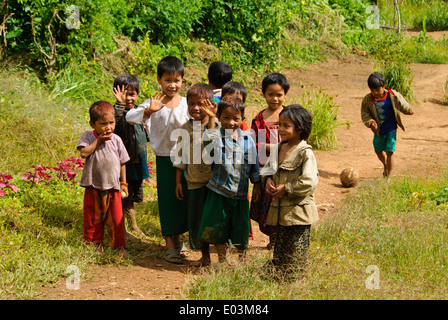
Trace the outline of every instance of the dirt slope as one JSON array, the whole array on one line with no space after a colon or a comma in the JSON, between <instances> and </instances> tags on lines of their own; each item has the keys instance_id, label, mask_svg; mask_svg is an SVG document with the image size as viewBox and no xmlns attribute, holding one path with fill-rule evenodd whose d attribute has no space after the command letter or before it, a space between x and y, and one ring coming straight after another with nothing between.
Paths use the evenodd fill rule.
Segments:
<instances>
[{"instance_id":1,"label":"dirt slope","mask_svg":"<svg viewBox=\"0 0 448 320\"><path fill-rule=\"evenodd\" d=\"M354 189L345 189L340 185L339 174L344 168L354 166L358 171L363 181L382 177L382 168L373 151L372 134L360 121L360 108L361 100L368 91L366 80L373 69L373 64L368 58L355 55L351 55L340 59L333 59L321 64L309 67L305 70L293 70L285 73L291 84L291 91L288 96L287 103L295 103L301 92L300 84L304 84L306 88L322 88L328 93L334 96L337 104L341 106L339 114L342 119L351 123L350 130L343 126L339 127L337 135L339 140L339 146L333 151L315 151L321 178L316 193L316 199L322 219L336 210L339 199ZM448 76L448 65L424 65L416 64L411 66L415 76L414 88L418 103L413 104L414 116L402 116L406 132L399 130L396 150L394 176L411 174L417 176L440 174L440 166L444 166L448 157L448 107L439 103L443 98L443 86ZM192 275L192 270L188 265L188 260L197 260L200 254L192 252L185 265L179 266L166 263L163 259L151 258L140 259L131 267L100 266L88 271L80 285L80 290L67 290L64 277L57 283L43 287L40 299L95 300L123 299L140 300L153 300L178 299L182 287ZM267 237L260 233L255 222L253 225L255 238L250 247L250 251L263 250L267 244ZM160 253L163 248L159 246Z\"/></svg>"}]
</instances>

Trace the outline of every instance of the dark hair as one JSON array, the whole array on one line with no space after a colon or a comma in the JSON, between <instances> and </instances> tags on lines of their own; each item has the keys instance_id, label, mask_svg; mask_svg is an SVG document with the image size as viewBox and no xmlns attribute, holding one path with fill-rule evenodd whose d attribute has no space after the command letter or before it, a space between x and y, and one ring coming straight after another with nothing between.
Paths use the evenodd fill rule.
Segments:
<instances>
[{"instance_id":1,"label":"dark hair","mask_svg":"<svg viewBox=\"0 0 448 320\"><path fill-rule=\"evenodd\" d=\"M289 119L294 123L296 131L302 131L301 136L301 140L307 140L311 132L312 126L313 117L310 112L299 104L294 104L286 106L280 113L278 117L283 117Z\"/></svg>"},{"instance_id":2,"label":"dark hair","mask_svg":"<svg viewBox=\"0 0 448 320\"><path fill-rule=\"evenodd\" d=\"M288 81L285 76L279 73L269 73L262 81L262 91L263 95L265 93L268 86L272 84L277 84L281 86L286 94L289 91L290 85Z\"/></svg>"},{"instance_id":3,"label":"dark hair","mask_svg":"<svg viewBox=\"0 0 448 320\"><path fill-rule=\"evenodd\" d=\"M246 88L241 83L233 81L228 81L222 88L221 98L222 97L223 97L227 94L237 93L241 93L242 97L242 101L245 103L246 102L247 94L248 94Z\"/></svg>"},{"instance_id":4,"label":"dark hair","mask_svg":"<svg viewBox=\"0 0 448 320\"><path fill-rule=\"evenodd\" d=\"M222 88L224 84L232 80L233 72L232 68L231 67L228 63L221 61L215 61L210 64L208 71L208 79L211 84L218 88Z\"/></svg>"},{"instance_id":5,"label":"dark hair","mask_svg":"<svg viewBox=\"0 0 448 320\"><path fill-rule=\"evenodd\" d=\"M220 102L219 102L217 111L217 115L220 116L223 111L228 108L232 108L232 109L241 113L243 119L244 117L244 113L245 109L244 102L240 99L237 97L231 96L233 97L223 97Z\"/></svg>"},{"instance_id":6,"label":"dark hair","mask_svg":"<svg viewBox=\"0 0 448 320\"><path fill-rule=\"evenodd\" d=\"M194 97L203 97L209 99L213 104L214 100L214 96L213 89L208 85L204 83L196 83L188 89L186 96L188 102L189 98Z\"/></svg>"},{"instance_id":7,"label":"dark hair","mask_svg":"<svg viewBox=\"0 0 448 320\"><path fill-rule=\"evenodd\" d=\"M110 112L114 114L115 116L115 111L113 106L109 102L101 100L94 103L93 103L89 109L90 120L93 124L94 123L99 119L106 113Z\"/></svg>"},{"instance_id":8,"label":"dark hair","mask_svg":"<svg viewBox=\"0 0 448 320\"><path fill-rule=\"evenodd\" d=\"M160 60L157 66L157 75L160 79L165 73L170 74L180 74L183 79L184 75L184 66L181 60L176 57L172 56L168 56Z\"/></svg>"},{"instance_id":9,"label":"dark hair","mask_svg":"<svg viewBox=\"0 0 448 320\"><path fill-rule=\"evenodd\" d=\"M385 86L386 80L385 82L385 77L381 73L375 72L369 76L369 77L367 81L370 89L374 89Z\"/></svg>"},{"instance_id":10,"label":"dark hair","mask_svg":"<svg viewBox=\"0 0 448 320\"><path fill-rule=\"evenodd\" d=\"M139 95L139 81L137 77L128 73L126 73L118 76L114 81L113 87L119 87L123 86L126 88L133 88Z\"/></svg>"}]
</instances>

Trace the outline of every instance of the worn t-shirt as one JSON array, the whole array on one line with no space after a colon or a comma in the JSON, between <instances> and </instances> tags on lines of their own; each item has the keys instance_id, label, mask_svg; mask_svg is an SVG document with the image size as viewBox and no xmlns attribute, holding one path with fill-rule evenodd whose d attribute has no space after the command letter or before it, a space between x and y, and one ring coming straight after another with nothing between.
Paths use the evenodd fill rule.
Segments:
<instances>
[{"instance_id":1,"label":"worn t-shirt","mask_svg":"<svg viewBox=\"0 0 448 320\"><path fill-rule=\"evenodd\" d=\"M121 165L128 161L130 158L122 141L118 135L114 134L113 135L112 139L99 145L93 153L86 158L81 179L80 185L84 187L92 187L101 190L106 190L113 189L120 190L120 171ZM97 138L95 131L86 131L81 136L78 142L77 149L85 147L94 142Z\"/></svg>"}]
</instances>

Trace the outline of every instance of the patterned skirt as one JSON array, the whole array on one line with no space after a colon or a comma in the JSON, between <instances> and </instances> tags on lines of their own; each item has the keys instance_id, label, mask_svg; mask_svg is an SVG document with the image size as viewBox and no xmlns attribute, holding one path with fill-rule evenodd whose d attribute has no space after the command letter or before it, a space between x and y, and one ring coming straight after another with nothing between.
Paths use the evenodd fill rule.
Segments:
<instances>
[{"instance_id":1,"label":"patterned skirt","mask_svg":"<svg viewBox=\"0 0 448 320\"><path fill-rule=\"evenodd\" d=\"M272 262L275 266L286 271L301 271L306 268L308 251L310 242L310 233L311 225L305 225L283 226L279 225L278 227Z\"/></svg>"}]
</instances>

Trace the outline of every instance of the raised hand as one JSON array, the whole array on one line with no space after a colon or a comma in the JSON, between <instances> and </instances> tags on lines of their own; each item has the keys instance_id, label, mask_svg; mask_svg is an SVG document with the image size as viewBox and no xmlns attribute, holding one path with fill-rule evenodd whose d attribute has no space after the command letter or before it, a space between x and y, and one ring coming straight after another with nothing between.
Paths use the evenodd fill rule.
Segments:
<instances>
[{"instance_id":1,"label":"raised hand","mask_svg":"<svg viewBox=\"0 0 448 320\"><path fill-rule=\"evenodd\" d=\"M216 103L212 103L209 99L204 99L201 103L201 109L210 117L216 117L217 108L217 104Z\"/></svg>"},{"instance_id":2,"label":"raised hand","mask_svg":"<svg viewBox=\"0 0 448 320\"><path fill-rule=\"evenodd\" d=\"M126 102L126 96L127 90L123 84L120 89L120 86L117 86L113 88L113 93L116 99L119 104L125 104Z\"/></svg>"},{"instance_id":3,"label":"raised hand","mask_svg":"<svg viewBox=\"0 0 448 320\"><path fill-rule=\"evenodd\" d=\"M145 110L145 112L147 115L151 115L150 114L158 111L163 108L167 104L162 103L163 99L167 96L161 92L159 92L154 95L155 96L150 95L150 97L149 97L151 101L150 103L150 107Z\"/></svg>"}]
</instances>

